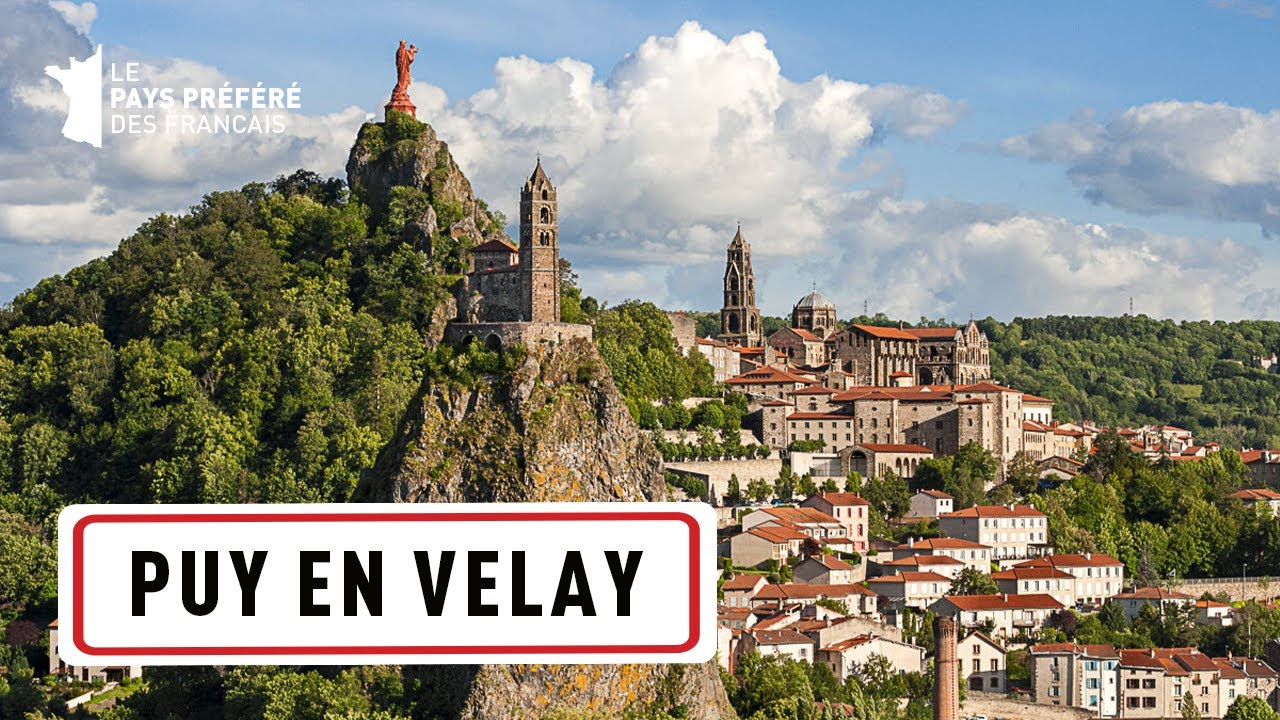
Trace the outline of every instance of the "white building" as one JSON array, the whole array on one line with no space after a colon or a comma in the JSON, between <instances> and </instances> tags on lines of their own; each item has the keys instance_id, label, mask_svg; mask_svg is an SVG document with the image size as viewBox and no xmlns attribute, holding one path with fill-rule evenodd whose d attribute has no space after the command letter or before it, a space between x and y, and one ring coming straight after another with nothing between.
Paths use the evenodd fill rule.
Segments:
<instances>
[{"instance_id":1,"label":"white building","mask_svg":"<svg viewBox=\"0 0 1280 720\"><path fill-rule=\"evenodd\" d=\"M1030 506L1011 504L1007 506L977 506L939 516L939 530L948 537L962 539L988 546L994 549L994 561L1001 562L1024 560L1046 554L1051 548L1048 535L1047 515Z\"/></svg>"},{"instance_id":2,"label":"white building","mask_svg":"<svg viewBox=\"0 0 1280 720\"><path fill-rule=\"evenodd\" d=\"M954 508L954 497L939 490L923 490L913 495L910 500L910 508L906 516L907 518L936 519L941 515L953 512Z\"/></svg>"},{"instance_id":3,"label":"white building","mask_svg":"<svg viewBox=\"0 0 1280 720\"><path fill-rule=\"evenodd\" d=\"M1006 648L979 631L973 631L957 643L957 669L960 680L972 691L1004 692L1008 689L1007 678Z\"/></svg>"},{"instance_id":4,"label":"white building","mask_svg":"<svg viewBox=\"0 0 1280 720\"><path fill-rule=\"evenodd\" d=\"M1018 564L1014 568L1052 568L1068 573L1075 578L1074 596L1076 602L1086 607L1097 607L1123 589L1125 578L1124 564L1115 557L1102 553L1065 553L1047 555Z\"/></svg>"}]
</instances>

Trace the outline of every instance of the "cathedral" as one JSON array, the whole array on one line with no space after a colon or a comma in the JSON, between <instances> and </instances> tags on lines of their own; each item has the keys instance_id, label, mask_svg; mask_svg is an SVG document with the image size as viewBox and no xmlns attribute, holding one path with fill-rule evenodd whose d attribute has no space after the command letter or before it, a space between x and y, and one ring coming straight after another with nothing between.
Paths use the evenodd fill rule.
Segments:
<instances>
[{"instance_id":1,"label":"cathedral","mask_svg":"<svg viewBox=\"0 0 1280 720\"><path fill-rule=\"evenodd\" d=\"M743 372L761 364L823 372L826 384L839 388L856 386L875 387L971 384L990 379L989 340L971 319L965 327L911 328L848 324L841 327L835 305L815 288L792 307L790 324L764 338L760 310L756 305L755 282L750 249L739 226L727 249L719 341L740 353Z\"/></svg>"}]
</instances>

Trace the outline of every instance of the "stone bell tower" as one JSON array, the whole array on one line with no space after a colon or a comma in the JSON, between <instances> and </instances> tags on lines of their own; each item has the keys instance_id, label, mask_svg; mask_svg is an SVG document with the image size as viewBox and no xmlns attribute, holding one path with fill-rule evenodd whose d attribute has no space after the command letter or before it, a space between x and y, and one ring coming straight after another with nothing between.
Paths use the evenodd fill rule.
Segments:
<instances>
[{"instance_id":1,"label":"stone bell tower","mask_svg":"<svg viewBox=\"0 0 1280 720\"><path fill-rule=\"evenodd\" d=\"M520 198L520 242L519 246L520 320L528 322L560 322L560 278L558 252L558 210L555 187L551 183L542 167L539 159L533 173L523 187Z\"/></svg>"},{"instance_id":2,"label":"stone bell tower","mask_svg":"<svg viewBox=\"0 0 1280 720\"><path fill-rule=\"evenodd\" d=\"M718 339L732 345L750 347L760 347L763 340L759 308L755 304L754 274L751 263L750 247L743 237L740 225L727 250L727 259L724 280L724 301L721 311L722 328Z\"/></svg>"}]
</instances>

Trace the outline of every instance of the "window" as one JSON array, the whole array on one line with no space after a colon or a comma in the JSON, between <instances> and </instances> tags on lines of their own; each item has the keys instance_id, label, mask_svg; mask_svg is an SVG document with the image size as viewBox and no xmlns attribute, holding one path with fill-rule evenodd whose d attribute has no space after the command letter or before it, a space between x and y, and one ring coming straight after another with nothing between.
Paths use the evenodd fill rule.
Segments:
<instances>
[{"instance_id":1,"label":"window","mask_svg":"<svg viewBox=\"0 0 1280 720\"><path fill-rule=\"evenodd\" d=\"M990 671L995 672L999 670L998 659L993 659L989 660Z\"/></svg>"},{"instance_id":2,"label":"window","mask_svg":"<svg viewBox=\"0 0 1280 720\"><path fill-rule=\"evenodd\" d=\"M1142 700L1142 704L1144 708L1150 709L1156 707L1156 698L1152 697L1143 697Z\"/></svg>"},{"instance_id":3,"label":"window","mask_svg":"<svg viewBox=\"0 0 1280 720\"><path fill-rule=\"evenodd\" d=\"M1140 685L1140 681L1135 678L1126 679L1126 689L1139 689Z\"/></svg>"},{"instance_id":4,"label":"window","mask_svg":"<svg viewBox=\"0 0 1280 720\"><path fill-rule=\"evenodd\" d=\"M1136 708L1140 707L1140 698L1130 696L1126 699L1126 703L1127 707L1132 708Z\"/></svg>"},{"instance_id":5,"label":"window","mask_svg":"<svg viewBox=\"0 0 1280 720\"><path fill-rule=\"evenodd\" d=\"M1156 680L1153 678L1146 678L1148 679L1143 679L1142 684L1143 689L1154 689L1156 686Z\"/></svg>"}]
</instances>

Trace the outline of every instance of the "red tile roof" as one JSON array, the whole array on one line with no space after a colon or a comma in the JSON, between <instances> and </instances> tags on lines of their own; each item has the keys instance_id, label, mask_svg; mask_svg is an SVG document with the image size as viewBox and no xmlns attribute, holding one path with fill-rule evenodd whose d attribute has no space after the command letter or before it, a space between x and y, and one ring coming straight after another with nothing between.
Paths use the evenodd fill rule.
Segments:
<instances>
[{"instance_id":1,"label":"red tile roof","mask_svg":"<svg viewBox=\"0 0 1280 720\"><path fill-rule=\"evenodd\" d=\"M1000 594L992 595L949 596L943 598L943 602L949 602L960 610L967 611L987 611L1029 609L1059 609L1065 606L1049 594Z\"/></svg>"},{"instance_id":2,"label":"red tile roof","mask_svg":"<svg viewBox=\"0 0 1280 720\"><path fill-rule=\"evenodd\" d=\"M725 580L722 586L725 591L746 590L753 589L762 582L767 582L765 577L761 575L749 574L737 574Z\"/></svg>"},{"instance_id":3,"label":"red tile roof","mask_svg":"<svg viewBox=\"0 0 1280 720\"><path fill-rule=\"evenodd\" d=\"M933 571L905 571L892 575L888 575L867 580L866 583L892 583L915 582L928 582L933 581L951 583L952 579Z\"/></svg>"},{"instance_id":4,"label":"red tile roof","mask_svg":"<svg viewBox=\"0 0 1280 720\"><path fill-rule=\"evenodd\" d=\"M1091 553L1087 554L1071 553L1063 553L1044 556L1019 563L1013 567L1020 568L1043 567L1100 567L1123 566L1122 562L1110 555L1103 553Z\"/></svg>"},{"instance_id":5,"label":"red tile roof","mask_svg":"<svg viewBox=\"0 0 1280 720\"><path fill-rule=\"evenodd\" d=\"M1122 593L1112 597L1120 600L1132 599L1161 600L1192 600L1193 596L1163 588L1153 587L1144 587L1129 593Z\"/></svg>"},{"instance_id":6,"label":"red tile roof","mask_svg":"<svg viewBox=\"0 0 1280 720\"><path fill-rule=\"evenodd\" d=\"M939 490L926 489L919 491L919 494L923 494L938 499L954 499L954 496L949 495L949 494Z\"/></svg>"},{"instance_id":7,"label":"red tile roof","mask_svg":"<svg viewBox=\"0 0 1280 720\"><path fill-rule=\"evenodd\" d=\"M1054 404L1054 401L1051 399L1035 395L1024 393L1023 396L1023 400L1024 404L1028 403L1041 404Z\"/></svg>"},{"instance_id":8,"label":"red tile roof","mask_svg":"<svg viewBox=\"0 0 1280 720\"><path fill-rule=\"evenodd\" d=\"M1280 494L1272 490L1263 488L1257 489L1246 489L1230 494L1229 497L1243 500L1254 501L1265 501L1280 500Z\"/></svg>"},{"instance_id":9,"label":"red tile roof","mask_svg":"<svg viewBox=\"0 0 1280 720\"><path fill-rule=\"evenodd\" d=\"M884 339L895 339L911 341L919 341L918 337L906 331L897 328L854 324L848 327L855 328L865 334Z\"/></svg>"},{"instance_id":10,"label":"red tile roof","mask_svg":"<svg viewBox=\"0 0 1280 720\"><path fill-rule=\"evenodd\" d=\"M793 540L808 540L808 536L802 534L788 528L775 526L759 526L745 532L754 536L759 537L775 544L788 543Z\"/></svg>"},{"instance_id":11,"label":"red tile roof","mask_svg":"<svg viewBox=\"0 0 1280 720\"><path fill-rule=\"evenodd\" d=\"M499 239L492 239L472 249L471 253L501 252L514 254L518 252L517 248Z\"/></svg>"},{"instance_id":12,"label":"red tile roof","mask_svg":"<svg viewBox=\"0 0 1280 720\"><path fill-rule=\"evenodd\" d=\"M904 543L899 545L894 549L990 549L990 547L974 542L958 538L933 538L918 540L911 544Z\"/></svg>"},{"instance_id":13,"label":"red tile roof","mask_svg":"<svg viewBox=\"0 0 1280 720\"><path fill-rule=\"evenodd\" d=\"M946 340L953 339L960 329L954 327L945 327L941 328L923 327L921 328L905 328L904 331L919 339L938 340Z\"/></svg>"},{"instance_id":14,"label":"red tile roof","mask_svg":"<svg viewBox=\"0 0 1280 720\"><path fill-rule=\"evenodd\" d=\"M852 420L853 416L847 413L835 412L798 412L787 415L786 419L790 421L793 420Z\"/></svg>"},{"instance_id":15,"label":"red tile roof","mask_svg":"<svg viewBox=\"0 0 1280 720\"><path fill-rule=\"evenodd\" d=\"M812 498L819 498L834 506L869 506L869 502L856 493L844 492L819 492L809 497Z\"/></svg>"},{"instance_id":16,"label":"red tile roof","mask_svg":"<svg viewBox=\"0 0 1280 720\"><path fill-rule=\"evenodd\" d=\"M1046 579L1074 579L1072 575L1052 567L1016 567L990 574L993 580L1023 580Z\"/></svg>"},{"instance_id":17,"label":"red tile roof","mask_svg":"<svg viewBox=\"0 0 1280 720\"><path fill-rule=\"evenodd\" d=\"M777 630L752 630L751 633L758 645L808 644L812 644L812 640L789 627Z\"/></svg>"},{"instance_id":18,"label":"red tile roof","mask_svg":"<svg viewBox=\"0 0 1280 720\"><path fill-rule=\"evenodd\" d=\"M837 642L825 647L821 648L822 651L841 652L850 648L865 644L874 638L870 635L865 634L853 636Z\"/></svg>"},{"instance_id":19,"label":"red tile roof","mask_svg":"<svg viewBox=\"0 0 1280 720\"><path fill-rule=\"evenodd\" d=\"M886 562L881 564L888 567L912 567L929 566L952 565L963 565L964 563L949 556L943 555L917 555Z\"/></svg>"},{"instance_id":20,"label":"red tile roof","mask_svg":"<svg viewBox=\"0 0 1280 720\"><path fill-rule=\"evenodd\" d=\"M726 384L740 385L753 384L792 384L797 383L805 385L814 384L813 380L789 372L772 366L764 366L725 380ZM746 351L740 349L740 353Z\"/></svg>"},{"instance_id":21,"label":"red tile roof","mask_svg":"<svg viewBox=\"0 0 1280 720\"><path fill-rule=\"evenodd\" d=\"M872 592L861 584L850 583L842 584L820 584L786 583L784 584L771 584L765 587L756 595L756 599L767 600L783 600L794 599L801 600L825 598L841 598L855 595L864 596L874 596Z\"/></svg>"},{"instance_id":22,"label":"red tile roof","mask_svg":"<svg viewBox=\"0 0 1280 720\"><path fill-rule=\"evenodd\" d=\"M954 512L943 514L942 518L988 517L993 518L1034 517L1046 517L1045 514L1028 505L1016 505L1012 506L998 505L994 506L988 505L986 506L975 506Z\"/></svg>"}]
</instances>

